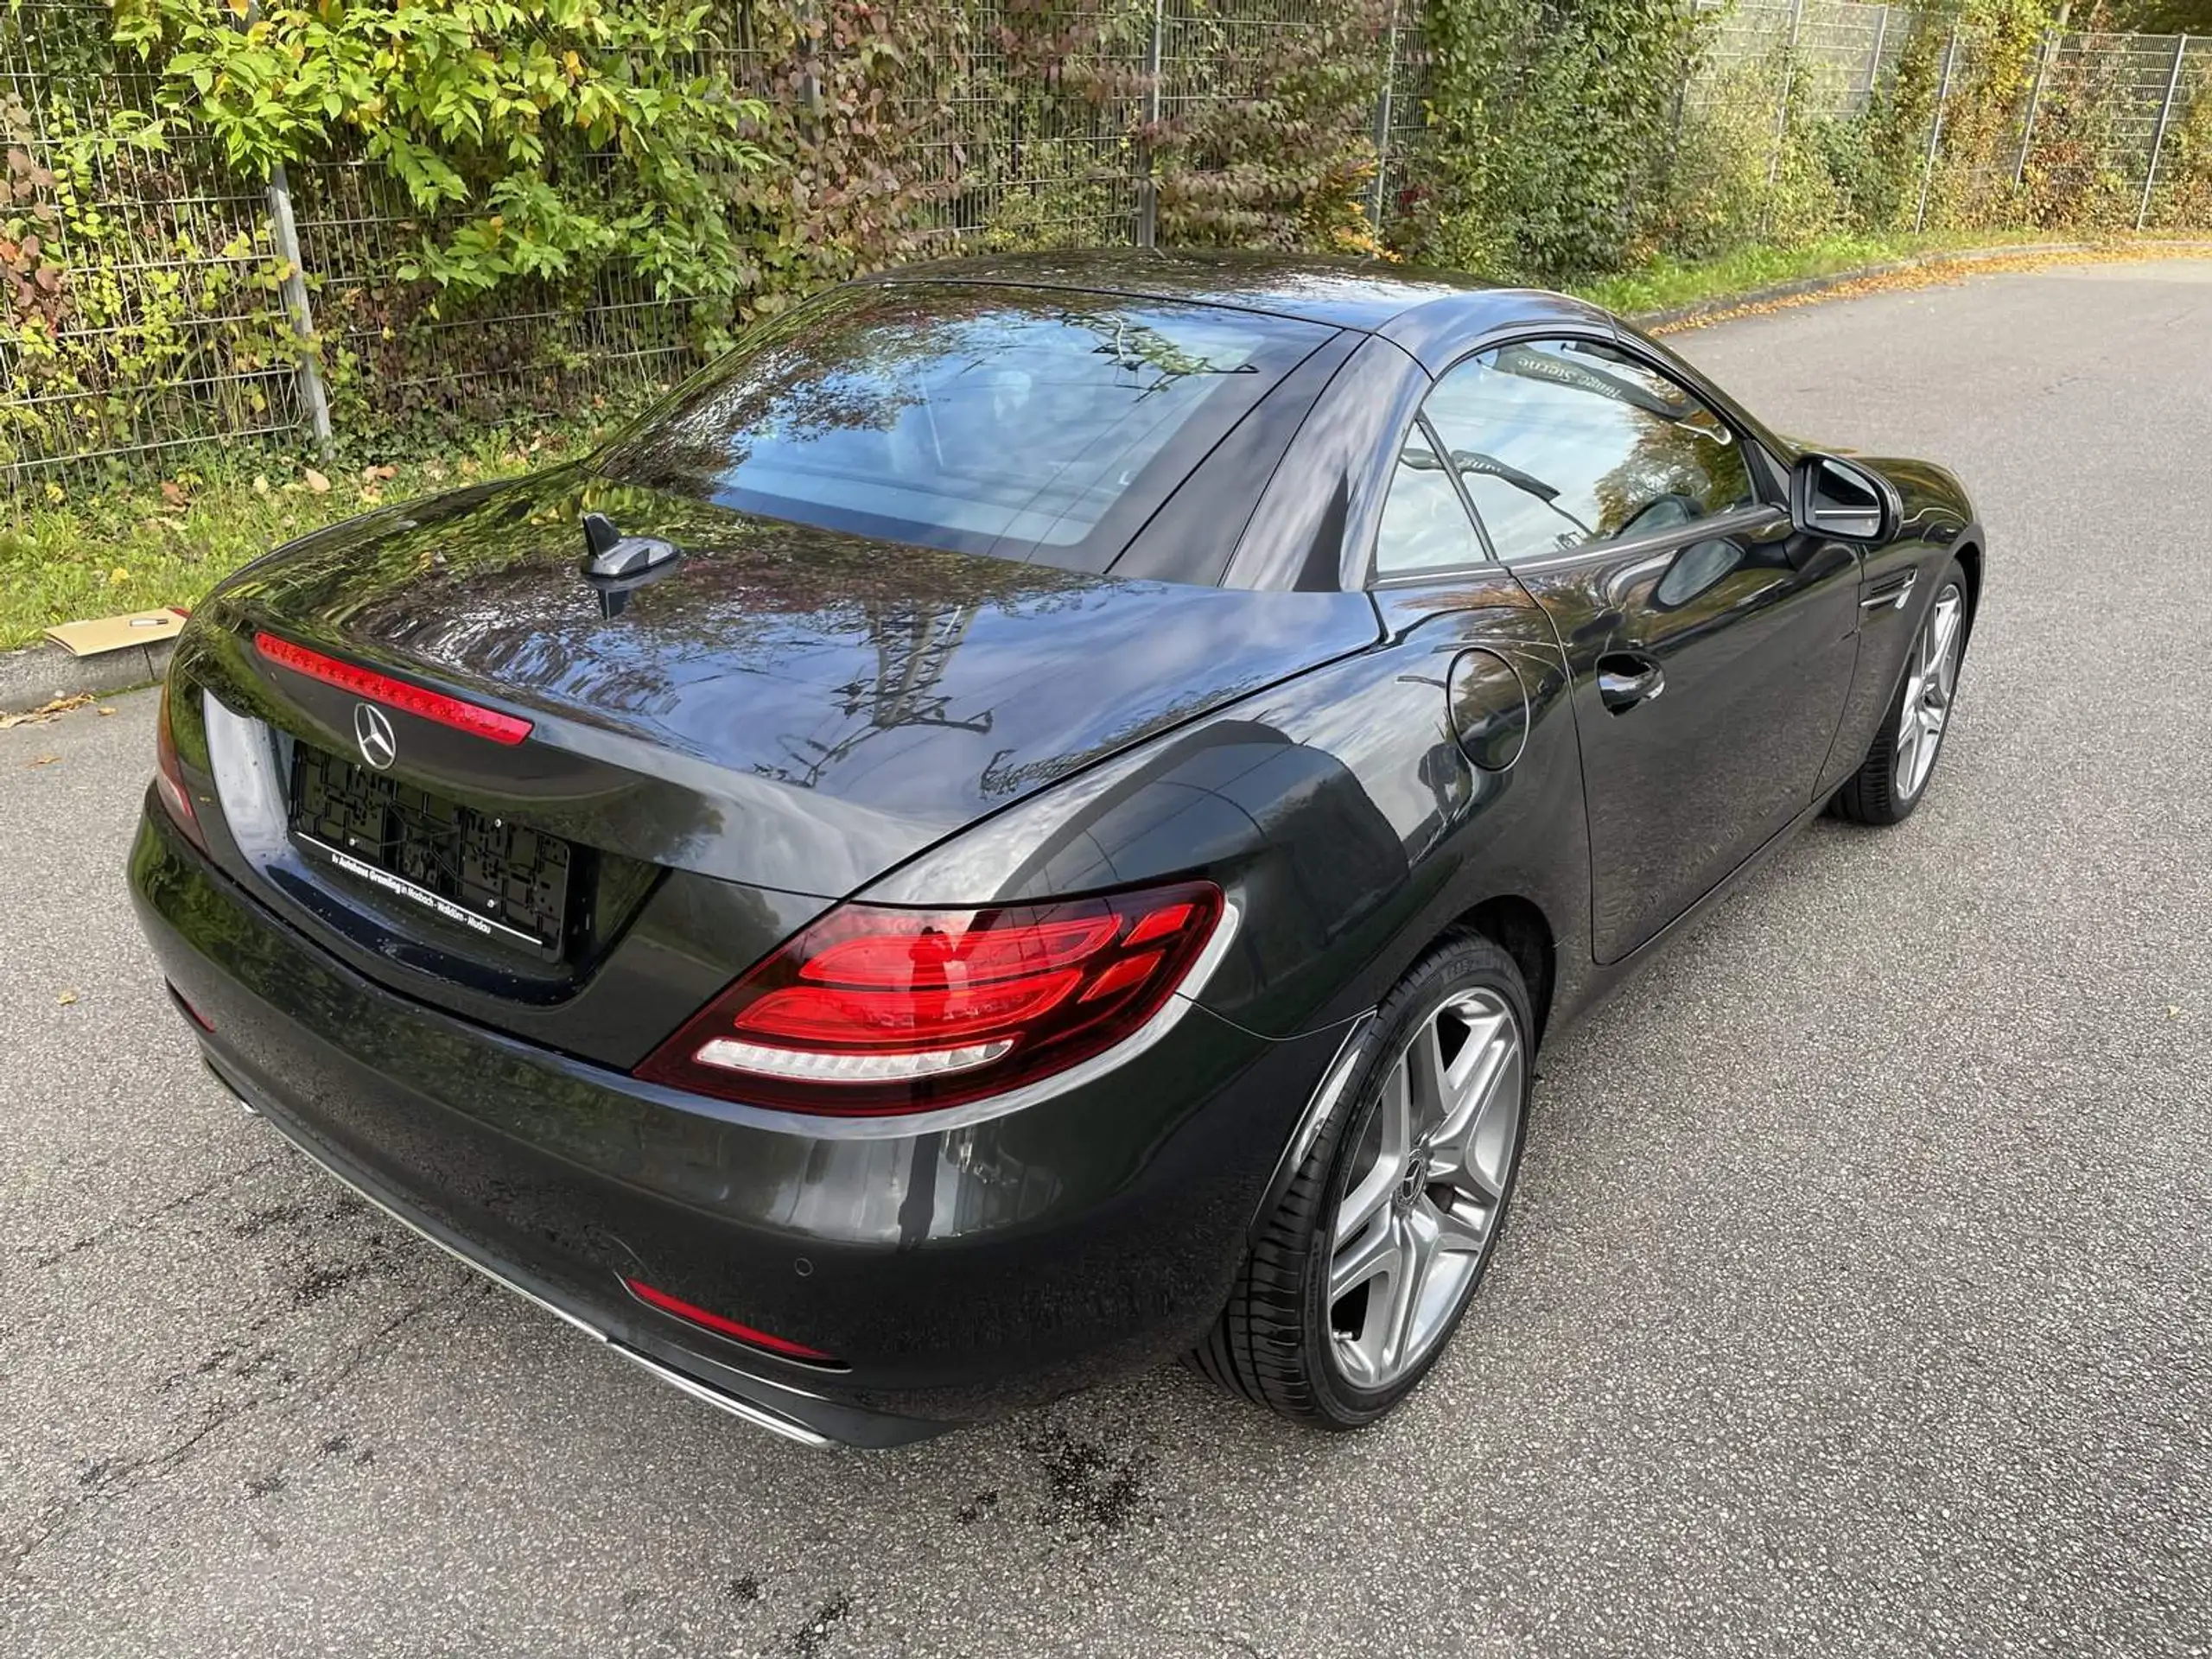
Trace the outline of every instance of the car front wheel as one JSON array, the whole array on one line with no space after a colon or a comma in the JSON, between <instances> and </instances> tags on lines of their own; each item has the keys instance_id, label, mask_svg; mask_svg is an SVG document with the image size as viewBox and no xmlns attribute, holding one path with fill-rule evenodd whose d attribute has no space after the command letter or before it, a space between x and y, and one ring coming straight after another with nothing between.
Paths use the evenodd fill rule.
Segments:
<instances>
[{"instance_id":1,"label":"car front wheel","mask_svg":"<svg viewBox=\"0 0 2212 1659\"><path fill-rule=\"evenodd\" d=\"M1473 1296L1497 1243L1517 1171L1532 1073L1529 993L1512 959L1491 939L1456 935L1418 964L1379 1009L1351 1062L1350 1079L1245 1261L1228 1306L1195 1362L1220 1384L1298 1421L1342 1431L1381 1419L1410 1392L1437 1360Z\"/></svg>"},{"instance_id":2,"label":"car front wheel","mask_svg":"<svg viewBox=\"0 0 2212 1659\"><path fill-rule=\"evenodd\" d=\"M1859 770L1839 790L1834 803L1837 814L1855 823L1880 825L1895 824L1910 815L1923 797L1941 750L1956 693L1970 612L1966 577L1955 559L1947 566L1935 601L1911 648L1897 696Z\"/></svg>"}]
</instances>

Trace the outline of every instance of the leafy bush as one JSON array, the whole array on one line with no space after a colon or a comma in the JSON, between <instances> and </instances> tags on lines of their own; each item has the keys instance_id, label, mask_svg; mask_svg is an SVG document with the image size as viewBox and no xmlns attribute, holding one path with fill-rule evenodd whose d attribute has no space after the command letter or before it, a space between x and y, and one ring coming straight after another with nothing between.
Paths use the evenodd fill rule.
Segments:
<instances>
[{"instance_id":1,"label":"leafy bush","mask_svg":"<svg viewBox=\"0 0 2212 1659\"><path fill-rule=\"evenodd\" d=\"M1429 72L1427 138L1421 164L1427 188L1408 200L1397 234L1419 257L1474 270L1556 281L1618 268L1642 247L1644 224L1664 214L1656 200L1673 142L1677 86L1693 58L1699 22L1675 0L1435 0L1424 17Z\"/></svg>"},{"instance_id":2,"label":"leafy bush","mask_svg":"<svg viewBox=\"0 0 2212 1659\"><path fill-rule=\"evenodd\" d=\"M47 0L0 10L0 53L19 102L0 109L0 464L293 426L291 366L302 348L318 353L341 437L383 456L532 411L604 416L810 291L872 269L938 252L1128 242L1150 207L1162 244L1378 251L1553 285L1764 251L1876 243L1913 226L1924 194L1929 230L2091 232L2132 226L2142 187L2143 46L2132 64L2113 40L2046 61L2056 0L1942 0L1893 19L1869 97L1859 92L1866 62L1835 62L1829 0L1810 0L1802 43L1776 38L1751 62L1707 60L1722 30L1738 50L1751 25L1666 0ZM2153 223L2212 223L2212 49L2192 57L2162 155ZM283 323L276 257L255 194L280 162L299 204L320 336L302 347ZM1401 100L1381 226L1370 223L1377 98L1388 73ZM1955 29L1959 48L1930 166L1943 59ZM2024 167L2021 122L2044 70ZM219 225L195 203L232 201Z\"/></svg>"},{"instance_id":3,"label":"leafy bush","mask_svg":"<svg viewBox=\"0 0 2212 1659\"><path fill-rule=\"evenodd\" d=\"M397 182L426 226L393 274L467 295L519 280L580 279L615 261L648 279L660 296L729 302L740 288L739 183L769 165L769 153L747 132L769 113L761 101L735 96L702 55L714 43L707 5L611 0L323 0L311 7L277 3L255 16L241 0L222 9L199 0L115 0L116 40L159 67L163 108L212 134L234 170L263 181L280 164L356 152Z\"/></svg>"}]
</instances>

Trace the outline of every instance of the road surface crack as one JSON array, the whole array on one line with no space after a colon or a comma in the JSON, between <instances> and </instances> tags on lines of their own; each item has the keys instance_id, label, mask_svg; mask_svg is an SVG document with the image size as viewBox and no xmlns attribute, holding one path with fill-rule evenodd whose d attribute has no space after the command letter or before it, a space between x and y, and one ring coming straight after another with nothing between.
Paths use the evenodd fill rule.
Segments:
<instances>
[{"instance_id":1,"label":"road surface crack","mask_svg":"<svg viewBox=\"0 0 2212 1659\"><path fill-rule=\"evenodd\" d=\"M216 1432L253 1414L266 1404L324 1400L373 1359L381 1357L401 1330L442 1303L454 1300L474 1288L471 1283L414 1300L378 1327L328 1370L301 1378L301 1387L213 1401L201 1421L173 1444L139 1457L103 1459L88 1466L79 1478L79 1491L59 1494L49 1500L41 1514L0 1546L0 1580L13 1580L36 1554L65 1535L80 1517L95 1506L167 1478L192 1458Z\"/></svg>"},{"instance_id":2,"label":"road surface crack","mask_svg":"<svg viewBox=\"0 0 2212 1659\"><path fill-rule=\"evenodd\" d=\"M219 1189L280 1162L278 1155L268 1155L218 1175L149 1211L118 1218L58 1249L53 1250L35 1259L34 1266L41 1269L50 1268L73 1255L97 1247L113 1239L145 1230L152 1224L189 1206Z\"/></svg>"}]
</instances>

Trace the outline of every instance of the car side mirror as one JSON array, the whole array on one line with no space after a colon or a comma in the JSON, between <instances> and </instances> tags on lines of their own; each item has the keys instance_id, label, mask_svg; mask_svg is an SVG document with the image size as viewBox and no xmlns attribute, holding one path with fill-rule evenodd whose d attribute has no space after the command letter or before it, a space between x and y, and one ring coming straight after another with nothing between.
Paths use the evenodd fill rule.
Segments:
<instances>
[{"instance_id":1,"label":"car side mirror","mask_svg":"<svg viewBox=\"0 0 2212 1659\"><path fill-rule=\"evenodd\" d=\"M1791 513L1796 528L1801 532L1858 542L1885 543L1897 533L1902 517L1902 504L1894 487L1872 469L1835 456L1811 453L1798 461L1791 480Z\"/></svg>"}]
</instances>

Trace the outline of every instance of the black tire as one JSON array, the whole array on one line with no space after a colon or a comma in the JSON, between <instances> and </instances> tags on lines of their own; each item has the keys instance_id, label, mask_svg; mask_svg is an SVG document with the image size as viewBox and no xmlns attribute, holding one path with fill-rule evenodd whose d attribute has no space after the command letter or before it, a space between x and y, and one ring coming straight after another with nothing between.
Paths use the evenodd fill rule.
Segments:
<instances>
[{"instance_id":1,"label":"black tire","mask_svg":"<svg viewBox=\"0 0 2212 1659\"><path fill-rule=\"evenodd\" d=\"M1382 1006L1360 1041L1348 1084L1243 1264L1227 1306L1191 1363L1224 1388L1300 1423L1338 1432L1363 1427L1383 1417L1416 1387L1445 1350L1494 1255L1516 1182L1534 1071L1533 1025L1526 985L1511 957L1486 937L1467 932L1451 935L1413 969ZM1350 1164L1377 1108L1395 1061L1421 1023L1463 991L1479 988L1497 995L1511 1012L1520 1044L1520 1077L1514 1141L1495 1216L1459 1306L1414 1369L1388 1387L1372 1391L1351 1382L1335 1357L1326 1290L1337 1211L1352 1177Z\"/></svg>"},{"instance_id":2,"label":"black tire","mask_svg":"<svg viewBox=\"0 0 2212 1659\"><path fill-rule=\"evenodd\" d=\"M1948 731L1948 717L1935 741L1935 753L1916 785L1908 792L1900 788L1897 778L1898 756L1912 676L1910 656L1893 700L1859 769L1838 791L1831 804L1835 815L1850 822L1877 826L1894 825L1909 817L1925 797ZM1961 599L1958 668L1962 670L1967 636L1972 623L1973 590L1960 563L1955 558L1948 563L1937 584L1930 615L1947 591L1955 588ZM1919 651L1923 636L1916 631L1910 650Z\"/></svg>"}]
</instances>

